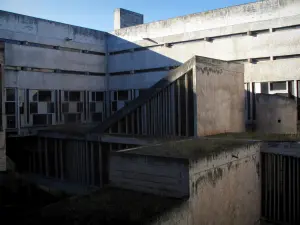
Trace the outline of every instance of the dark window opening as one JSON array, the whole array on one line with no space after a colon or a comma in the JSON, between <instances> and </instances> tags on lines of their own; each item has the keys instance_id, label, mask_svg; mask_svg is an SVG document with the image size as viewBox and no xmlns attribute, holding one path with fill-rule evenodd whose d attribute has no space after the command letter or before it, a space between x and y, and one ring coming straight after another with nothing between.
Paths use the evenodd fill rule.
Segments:
<instances>
[{"instance_id":1,"label":"dark window opening","mask_svg":"<svg viewBox=\"0 0 300 225\"><path fill-rule=\"evenodd\" d=\"M104 99L104 93L102 92L96 92L96 101L103 101Z\"/></svg>"},{"instance_id":2,"label":"dark window opening","mask_svg":"<svg viewBox=\"0 0 300 225\"><path fill-rule=\"evenodd\" d=\"M117 91L114 91L113 93L114 99L112 100L118 100L117 95Z\"/></svg>"},{"instance_id":3,"label":"dark window opening","mask_svg":"<svg viewBox=\"0 0 300 225\"><path fill-rule=\"evenodd\" d=\"M262 82L261 85L261 93L266 94L270 93L269 92L268 87L268 82Z\"/></svg>"},{"instance_id":4,"label":"dark window opening","mask_svg":"<svg viewBox=\"0 0 300 225\"><path fill-rule=\"evenodd\" d=\"M5 109L6 115L11 114L15 114L15 102L6 102L5 105Z\"/></svg>"},{"instance_id":5,"label":"dark window opening","mask_svg":"<svg viewBox=\"0 0 300 225\"><path fill-rule=\"evenodd\" d=\"M22 103L22 104L19 108L20 114L24 114L24 103Z\"/></svg>"},{"instance_id":6,"label":"dark window opening","mask_svg":"<svg viewBox=\"0 0 300 225\"><path fill-rule=\"evenodd\" d=\"M31 102L30 105L30 114L37 113L38 113L38 107L37 102Z\"/></svg>"},{"instance_id":7,"label":"dark window opening","mask_svg":"<svg viewBox=\"0 0 300 225\"><path fill-rule=\"evenodd\" d=\"M77 105L77 112L79 113L83 112L83 103L82 102L78 102Z\"/></svg>"},{"instance_id":8,"label":"dark window opening","mask_svg":"<svg viewBox=\"0 0 300 225\"><path fill-rule=\"evenodd\" d=\"M47 108L47 112L50 113L54 113L55 109L54 111L54 103L48 103Z\"/></svg>"},{"instance_id":9,"label":"dark window opening","mask_svg":"<svg viewBox=\"0 0 300 225\"><path fill-rule=\"evenodd\" d=\"M117 111L117 101L113 101L112 104L112 110L113 112Z\"/></svg>"},{"instance_id":10,"label":"dark window opening","mask_svg":"<svg viewBox=\"0 0 300 225\"><path fill-rule=\"evenodd\" d=\"M95 112L96 110L95 103L90 103L90 112Z\"/></svg>"},{"instance_id":11,"label":"dark window opening","mask_svg":"<svg viewBox=\"0 0 300 225\"><path fill-rule=\"evenodd\" d=\"M16 125L15 116L7 116L7 128L16 128Z\"/></svg>"},{"instance_id":12,"label":"dark window opening","mask_svg":"<svg viewBox=\"0 0 300 225\"><path fill-rule=\"evenodd\" d=\"M38 92L36 91L37 92L33 94L32 99L34 101L38 101Z\"/></svg>"},{"instance_id":13,"label":"dark window opening","mask_svg":"<svg viewBox=\"0 0 300 225\"><path fill-rule=\"evenodd\" d=\"M51 91L39 91L38 94L38 98L39 102L50 102L51 100Z\"/></svg>"},{"instance_id":14,"label":"dark window opening","mask_svg":"<svg viewBox=\"0 0 300 225\"><path fill-rule=\"evenodd\" d=\"M280 82L271 82L270 85L270 90L274 91L279 90L285 90L287 89L286 84L286 82L284 81Z\"/></svg>"},{"instance_id":15,"label":"dark window opening","mask_svg":"<svg viewBox=\"0 0 300 225\"><path fill-rule=\"evenodd\" d=\"M65 121L65 123L75 123L81 120L80 114L76 113L69 113L64 115Z\"/></svg>"},{"instance_id":16,"label":"dark window opening","mask_svg":"<svg viewBox=\"0 0 300 225\"><path fill-rule=\"evenodd\" d=\"M69 103L63 103L62 106L62 112L65 113L69 112Z\"/></svg>"},{"instance_id":17,"label":"dark window opening","mask_svg":"<svg viewBox=\"0 0 300 225\"><path fill-rule=\"evenodd\" d=\"M64 101L69 101L69 92L65 91L64 92Z\"/></svg>"},{"instance_id":18,"label":"dark window opening","mask_svg":"<svg viewBox=\"0 0 300 225\"><path fill-rule=\"evenodd\" d=\"M45 125L49 124L47 122L47 114L34 114L33 117L33 125Z\"/></svg>"},{"instance_id":19,"label":"dark window opening","mask_svg":"<svg viewBox=\"0 0 300 225\"><path fill-rule=\"evenodd\" d=\"M79 102L80 100L80 92L76 91L77 92L73 91L70 91L69 94L69 101L75 102Z\"/></svg>"},{"instance_id":20,"label":"dark window opening","mask_svg":"<svg viewBox=\"0 0 300 225\"><path fill-rule=\"evenodd\" d=\"M123 101L128 100L128 91L118 91L118 100L119 100Z\"/></svg>"},{"instance_id":21,"label":"dark window opening","mask_svg":"<svg viewBox=\"0 0 300 225\"><path fill-rule=\"evenodd\" d=\"M93 113L92 118L93 121L98 122L102 122L102 113Z\"/></svg>"},{"instance_id":22,"label":"dark window opening","mask_svg":"<svg viewBox=\"0 0 300 225\"><path fill-rule=\"evenodd\" d=\"M90 93L92 94L92 101L96 101L96 93L94 92Z\"/></svg>"},{"instance_id":23,"label":"dark window opening","mask_svg":"<svg viewBox=\"0 0 300 225\"><path fill-rule=\"evenodd\" d=\"M15 101L15 89L6 89L6 101Z\"/></svg>"}]
</instances>

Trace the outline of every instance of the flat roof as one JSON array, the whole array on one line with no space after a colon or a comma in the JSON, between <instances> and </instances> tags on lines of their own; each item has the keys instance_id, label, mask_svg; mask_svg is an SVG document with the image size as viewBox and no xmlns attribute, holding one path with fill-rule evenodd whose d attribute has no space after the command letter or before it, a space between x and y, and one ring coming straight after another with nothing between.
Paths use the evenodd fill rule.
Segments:
<instances>
[{"instance_id":1,"label":"flat roof","mask_svg":"<svg viewBox=\"0 0 300 225\"><path fill-rule=\"evenodd\" d=\"M241 133L226 133L208 136L205 137L212 138L231 139L237 139L252 140L271 141L283 142L285 141L289 142L290 141L300 141L300 134L286 134L266 133L248 132L245 132Z\"/></svg>"},{"instance_id":2,"label":"flat roof","mask_svg":"<svg viewBox=\"0 0 300 225\"><path fill-rule=\"evenodd\" d=\"M118 151L119 153L132 154L144 155L176 158L191 159L196 159L216 154L217 153L227 151L232 151L233 149L255 143L255 141L249 140L243 140L239 139L235 140L230 139L208 138L191 138L193 139L166 142L162 144L155 145L144 147L140 147L132 149Z\"/></svg>"},{"instance_id":3,"label":"flat roof","mask_svg":"<svg viewBox=\"0 0 300 225\"><path fill-rule=\"evenodd\" d=\"M32 225L39 224L46 224L58 222L60 224L80 224L103 224L107 225L124 224L128 225L131 224L144 224L152 221L159 217L162 214L181 204L185 200L158 196L150 194L141 193L136 191L124 190L116 188L106 188L88 195L69 198L45 207L27 219Z\"/></svg>"}]
</instances>

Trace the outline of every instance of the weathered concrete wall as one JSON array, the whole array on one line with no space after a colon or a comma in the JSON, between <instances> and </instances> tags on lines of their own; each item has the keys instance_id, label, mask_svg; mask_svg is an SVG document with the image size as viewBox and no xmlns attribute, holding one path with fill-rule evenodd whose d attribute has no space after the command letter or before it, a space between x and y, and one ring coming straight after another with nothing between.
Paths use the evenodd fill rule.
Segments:
<instances>
[{"instance_id":1,"label":"weathered concrete wall","mask_svg":"<svg viewBox=\"0 0 300 225\"><path fill-rule=\"evenodd\" d=\"M256 96L256 132L277 133L297 133L297 104L295 100L285 97L276 95L258 94Z\"/></svg>"},{"instance_id":2,"label":"weathered concrete wall","mask_svg":"<svg viewBox=\"0 0 300 225\"><path fill-rule=\"evenodd\" d=\"M260 143L255 144L250 144L246 147L242 147L228 152L222 152L216 156L206 157L194 163L190 166L190 196L189 200L176 209L169 212L164 215L152 224L159 225L166 225L170 224L183 225L210 224L210 225L229 224L237 225L241 224L250 225L256 224L260 218Z\"/></svg>"},{"instance_id":3,"label":"weathered concrete wall","mask_svg":"<svg viewBox=\"0 0 300 225\"><path fill-rule=\"evenodd\" d=\"M166 196L175 197L184 197L189 195L189 177L188 160L163 157L146 156L135 154L126 154L126 150L125 152L111 153L110 160L109 179L111 185L121 188Z\"/></svg>"},{"instance_id":4,"label":"weathered concrete wall","mask_svg":"<svg viewBox=\"0 0 300 225\"><path fill-rule=\"evenodd\" d=\"M244 113L244 76L243 72L244 68L243 64L230 63L222 61L204 58L197 60L196 71L196 85L195 89L197 109L196 108L197 134L199 136L229 132L242 132L245 130Z\"/></svg>"},{"instance_id":5,"label":"weathered concrete wall","mask_svg":"<svg viewBox=\"0 0 300 225\"><path fill-rule=\"evenodd\" d=\"M160 21L138 26L121 29L114 32L116 35L131 41L142 39L144 37L155 37L168 36L168 35L207 29L238 24L247 23L255 21L261 21L280 17L291 16L299 14L299 1L295 0L266 0L247 4L240 5L198 13L188 15L174 18L168 20Z\"/></svg>"},{"instance_id":6,"label":"weathered concrete wall","mask_svg":"<svg viewBox=\"0 0 300 225\"><path fill-rule=\"evenodd\" d=\"M49 49L37 47L17 45L13 44L6 44L5 49L5 64L9 66L14 66L33 67L40 68L55 69L77 71L85 71L99 73L104 73L106 68L105 65L105 57L100 55L85 54L77 52L63 51L58 50L54 49Z\"/></svg>"},{"instance_id":7,"label":"weathered concrete wall","mask_svg":"<svg viewBox=\"0 0 300 225\"><path fill-rule=\"evenodd\" d=\"M143 15L138 13L127 10L121 8L117 8L114 12L114 30L127 27L143 24Z\"/></svg>"},{"instance_id":8,"label":"weathered concrete wall","mask_svg":"<svg viewBox=\"0 0 300 225\"><path fill-rule=\"evenodd\" d=\"M66 24L56 22L22 15L3 11L0 11L0 38L11 39L15 40L26 41L50 45L72 48L85 50L105 52L105 33L99 31ZM66 41L66 38L71 38L71 41Z\"/></svg>"},{"instance_id":9,"label":"weathered concrete wall","mask_svg":"<svg viewBox=\"0 0 300 225\"><path fill-rule=\"evenodd\" d=\"M92 91L106 91L106 80L105 76L96 76L94 77L83 75L66 74L48 73L36 72L20 71L6 71L5 87L15 87L25 89L29 89L60 90L76 90L81 91L85 90Z\"/></svg>"}]
</instances>

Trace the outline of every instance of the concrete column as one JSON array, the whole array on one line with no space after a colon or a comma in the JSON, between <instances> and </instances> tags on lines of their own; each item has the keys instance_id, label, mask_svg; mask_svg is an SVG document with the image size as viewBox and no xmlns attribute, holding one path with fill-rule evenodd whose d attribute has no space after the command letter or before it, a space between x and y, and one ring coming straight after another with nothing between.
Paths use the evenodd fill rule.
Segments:
<instances>
[{"instance_id":1,"label":"concrete column","mask_svg":"<svg viewBox=\"0 0 300 225\"><path fill-rule=\"evenodd\" d=\"M58 172L58 139L54 139L54 155L55 171L55 178L58 179L58 175L59 177Z\"/></svg>"},{"instance_id":2,"label":"concrete column","mask_svg":"<svg viewBox=\"0 0 300 225\"><path fill-rule=\"evenodd\" d=\"M48 138L45 138L45 143L44 147L45 151L45 161L46 175L48 178L49 174L49 169L48 154Z\"/></svg>"},{"instance_id":3,"label":"concrete column","mask_svg":"<svg viewBox=\"0 0 300 225\"><path fill-rule=\"evenodd\" d=\"M171 86L171 97L170 95L171 99L171 130L172 136L176 136L176 118L175 109L176 111L175 105L176 101L175 90L176 86L174 85L177 83L172 83Z\"/></svg>"},{"instance_id":4,"label":"concrete column","mask_svg":"<svg viewBox=\"0 0 300 225\"><path fill-rule=\"evenodd\" d=\"M42 162L42 146L41 139L42 138L38 137L38 147L37 151L39 158L39 165L40 163L39 171L40 169L39 174L43 174L43 166L44 166Z\"/></svg>"},{"instance_id":5,"label":"concrete column","mask_svg":"<svg viewBox=\"0 0 300 225\"><path fill-rule=\"evenodd\" d=\"M188 107L189 109L188 104L189 104L188 97L189 91L188 93L189 88L188 83L188 78L189 74L188 73L184 75L185 81L184 79L185 83L185 99L186 105L185 103L186 109L185 107L186 113L185 111L186 116L185 120L186 128L186 136L189 136L189 112Z\"/></svg>"},{"instance_id":6,"label":"concrete column","mask_svg":"<svg viewBox=\"0 0 300 225\"><path fill-rule=\"evenodd\" d=\"M176 86L178 95L177 96L178 112L178 116L177 120L178 124L178 134L176 135L181 136L181 107L180 94L181 96L180 89L180 83L179 78L176 82Z\"/></svg>"},{"instance_id":7,"label":"concrete column","mask_svg":"<svg viewBox=\"0 0 300 225\"><path fill-rule=\"evenodd\" d=\"M94 146L92 142L91 141L89 145L89 142L87 145L89 148L90 153L91 151L91 158L90 156L91 160L91 165L90 163L91 169L91 184L94 185L95 185L95 178L94 171L95 173L94 168L95 168L94 163Z\"/></svg>"},{"instance_id":8,"label":"concrete column","mask_svg":"<svg viewBox=\"0 0 300 225\"><path fill-rule=\"evenodd\" d=\"M100 143L96 143L98 144L99 158L99 162L98 166L99 164L99 169L100 183L100 187L104 186L103 185L103 175L102 177L103 171L103 167L102 154L102 150L101 146L102 147Z\"/></svg>"},{"instance_id":9,"label":"concrete column","mask_svg":"<svg viewBox=\"0 0 300 225\"><path fill-rule=\"evenodd\" d=\"M61 180L64 180L64 170L63 155L63 147L62 149L63 144L63 140L60 140L59 143L59 151L60 167L60 171L61 169L60 174Z\"/></svg>"}]
</instances>

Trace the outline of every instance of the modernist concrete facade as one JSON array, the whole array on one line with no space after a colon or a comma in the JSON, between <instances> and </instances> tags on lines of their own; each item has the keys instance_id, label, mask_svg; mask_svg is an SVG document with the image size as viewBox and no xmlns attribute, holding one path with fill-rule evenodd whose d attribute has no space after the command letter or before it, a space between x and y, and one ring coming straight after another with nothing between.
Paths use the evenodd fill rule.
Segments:
<instances>
[{"instance_id":1,"label":"modernist concrete facade","mask_svg":"<svg viewBox=\"0 0 300 225\"><path fill-rule=\"evenodd\" d=\"M247 4L209 11L141 25L143 16L121 9L116 11L119 16L115 16L121 28L109 33L11 13L0 11L0 40L4 46L2 83L5 92L2 96L5 103L4 124L8 135L29 135L42 126L46 126L70 123L97 123L103 121L137 97L142 92L167 75L169 71L179 66L195 55L236 62L243 63L245 68L244 77L244 86L246 91L245 112L245 121L251 123L255 120L255 104L254 93L284 93L292 95L298 99L300 37L299 31L300 19L300 2L296 0L265 0Z\"/></svg>"}]
</instances>

